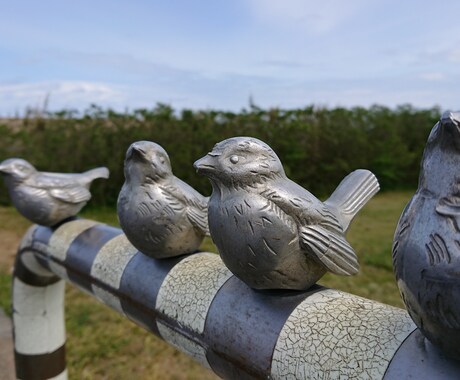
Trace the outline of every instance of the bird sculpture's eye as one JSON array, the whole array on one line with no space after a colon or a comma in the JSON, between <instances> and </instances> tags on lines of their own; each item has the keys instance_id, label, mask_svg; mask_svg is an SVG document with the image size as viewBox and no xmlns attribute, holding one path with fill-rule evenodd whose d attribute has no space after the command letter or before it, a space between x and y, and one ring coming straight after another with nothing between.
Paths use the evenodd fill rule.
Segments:
<instances>
[{"instance_id":1,"label":"bird sculpture's eye","mask_svg":"<svg viewBox=\"0 0 460 380\"><path fill-rule=\"evenodd\" d=\"M235 164L238 163L239 159L240 158L236 155L234 155L230 157L230 159L231 163Z\"/></svg>"}]
</instances>

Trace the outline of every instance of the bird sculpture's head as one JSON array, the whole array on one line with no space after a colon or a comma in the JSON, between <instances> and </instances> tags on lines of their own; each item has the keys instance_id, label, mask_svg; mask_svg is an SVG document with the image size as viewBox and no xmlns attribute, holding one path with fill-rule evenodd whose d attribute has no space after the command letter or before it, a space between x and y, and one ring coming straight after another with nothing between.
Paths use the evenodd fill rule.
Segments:
<instances>
[{"instance_id":1,"label":"bird sculpture's head","mask_svg":"<svg viewBox=\"0 0 460 380\"><path fill-rule=\"evenodd\" d=\"M427 146L428 148L432 145L440 146L444 149L451 147L458 150L460 153L460 112L455 112L445 111L442 116L440 120L435 126L432 130L428 139Z\"/></svg>"},{"instance_id":2,"label":"bird sculpture's head","mask_svg":"<svg viewBox=\"0 0 460 380\"><path fill-rule=\"evenodd\" d=\"M247 137L235 137L223 141L215 145L212 151L205 156L194 163L194 166L198 173L209 177L213 186L220 188L221 185L232 188L242 188L253 187L265 183L269 180L285 176L284 170L278 157L272 149L265 143L255 138Z\"/></svg>"},{"instance_id":3,"label":"bird sculpture's head","mask_svg":"<svg viewBox=\"0 0 460 380\"><path fill-rule=\"evenodd\" d=\"M155 182L159 180L164 179L171 175L172 171L169 157L165 150L159 145L153 142L147 141L139 141L132 144L128 149L126 154L124 171L126 179L129 180L138 181L142 183L147 182Z\"/></svg>"},{"instance_id":4,"label":"bird sculpture's head","mask_svg":"<svg viewBox=\"0 0 460 380\"><path fill-rule=\"evenodd\" d=\"M23 159L17 158L10 158L0 163L0 172L4 175L6 179L10 179L16 182L21 182L28 178L36 172L36 170L30 163Z\"/></svg>"},{"instance_id":5,"label":"bird sculpture's head","mask_svg":"<svg viewBox=\"0 0 460 380\"><path fill-rule=\"evenodd\" d=\"M438 123L434 126L431 132L426 145L423 156L420 174L419 187L429 190L432 193L436 194L442 189L450 189L452 185L452 177L457 184L456 186L460 185L460 181L456 172L460 164L460 112L445 112Z\"/></svg>"}]
</instances>

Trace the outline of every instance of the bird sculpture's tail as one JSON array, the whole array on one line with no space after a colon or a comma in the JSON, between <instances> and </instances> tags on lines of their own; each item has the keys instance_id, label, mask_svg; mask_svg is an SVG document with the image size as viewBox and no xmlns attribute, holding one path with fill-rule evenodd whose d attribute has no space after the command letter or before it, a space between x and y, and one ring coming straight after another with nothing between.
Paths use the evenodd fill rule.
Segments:
<instances>
[{"instance_id":1,"label":"bird sculpture's tail","mask_svg":"<svg viewBox=\"0 0 460 380\"><path fill-rule=\"evenodd\" d=\"M95 179L102 178L106 179L109 178L109 172L108 168L104 167L100 167L98 168L92 169L82 173L84 176L86 180L87 178L89 183Z\"/></svg>"},{"instance_id":2,"label":"bird sculpture's tail","mask_svg":"<svg viewBox=\"0 0 460 380\"><path fill-rule=\"evenodd\" d=\"M325 203L333 209L337 210L339 215L337 215L341 223L344 233L348 228L350 223L355 216L364 205L379 191L380 187L377 179L373 173L367 170L361 169L354 171L344 178L333 193Z\"/></svg>"}]
</instances>

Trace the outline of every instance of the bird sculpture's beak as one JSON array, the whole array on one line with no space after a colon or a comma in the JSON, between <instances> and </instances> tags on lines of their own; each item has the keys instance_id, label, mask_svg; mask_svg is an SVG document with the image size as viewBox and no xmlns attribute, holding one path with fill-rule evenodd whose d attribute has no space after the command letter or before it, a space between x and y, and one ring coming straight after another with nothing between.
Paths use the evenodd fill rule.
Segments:
<instances>
[{"instance_id":1,"label":"bird sculpture's beak","mask_svg":"<svg viewBox=\"0 0 460 380\"><path fill-rule=\"evenodd\" d=\"M9 173L8 166L1 163L0 164L0 173Z\"/></svg>"},{"instance_id":2,"label":"bird sculpture's beak","mask_svg":"<svg viewBox=\"0 0 460 380\"><path fill-rule=\"evenodd\" d=\"M459 125L460 123L460 113L458 112L450 112L448 111L442 114L441 120L442 124L450 124Z\"/></svg>"},{"instance_id":3,"label":"bird sculpture's beak","mask_svg":"<svg viewBox=\"0 0 460 380\"><path fill-rule=\"evenodd\" d=\"M145 158L146 156L146 151L140 146L136 144L133 144L130 148L128 152L127 158L132 158L130 157L136 156L140 158L143 157Z\"/></svg>"},{"instance_id":4,"label":"bird sculpture's beak","mask_svg":"<svg viewBox=\"0 0 460 380\"><path fill-rule=\"evenodd\" d=\"M196 170L198 174L204 174L209 173L215 171L214 158L211 154L207 154L207 155L196 161L193 165Z\"/></svg>"}]
</instances>

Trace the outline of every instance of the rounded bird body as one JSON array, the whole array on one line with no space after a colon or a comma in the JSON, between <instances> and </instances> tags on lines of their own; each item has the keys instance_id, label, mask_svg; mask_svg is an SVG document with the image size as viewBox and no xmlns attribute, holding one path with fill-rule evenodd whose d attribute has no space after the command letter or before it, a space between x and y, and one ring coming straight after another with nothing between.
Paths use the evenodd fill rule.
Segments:
<instances>
[{"instance_id":1,"label":"rounded bird body","mask_svg":"<svg viewBox=\"0 0 460 380\"><path fill-rule=\"evenodd\" d=\"M395 234L393 248L393 267L401 294L408 311L414 321L428 339L451 356L460 359L460 278L459 273L460 261L460 182L457 173L460 162L460 113L446 113L432 130L423 156L418 190L402 213Z\"/></svg>"},{"instance_id":2,"label":"rounded bird body","mask_svg":"<svg viewBox=\"0 0 460 380\"><path fill-rule=\"evenodd\" d=\"M33 222L41 225L52 226L57 224L70 217L74 216L84 207L91 197L89 189L92 181L97 178L108 178L109 173L107 168L96 168L83 173L57 173L39 172L28 162L21 159L14 158L3 161L0 165L0 171L3 175L13 204L21 214Z\"/></svg>"},{"instance_id":3,"label":"rounded bird body","mask_svg":"<svg viewBox=\"0 0 460 380\"><path fill-rule=\"evenodd\" d=\"M359 270L355 253L343 236L353 216L379 188L374 176L368 171L355 172L354 179L359 180L358 186L350 184L355 181L347 177L328 201L323 203L305 189L287 178L278 157L269 146L257 139L245 137L239 137L225 140L214 147L213 151L195 163L196 170L210 178L213 188L209 208L209 223L211 235L224 262L231 271L250 286L259 289L307 289L328 271L343 275L354 274Z\"/></svg>"},{"instance_id":4,"label":"rounded bird body","mask_svg":"<svg viewBox=\"0 0 460 380\"><path fill-rule=\"evenodd\" d=\"M300 217L292 216L271 199L265 188L258 192L249 192L245 189L238 189L213 196L209 206L210 232L225 264L231 271L246 282L250 287L258 289L274 289L278 288L301 289L308 287L326 272L325 267L313 257L308 257L301 247L299 239L298 224ZM277 191L275 187L270 187L270 192Z\"/></svg>"},{"instance_id":5,"label":"rounded bird body","mask_svg":"<svg viewBox=\"0 0 460 380\"><path fill-rule=\"evenodd\" d=\"M127 152L125 163L125 175L126 179L119 196L117 210L120 224L128 239L138 250L147 255L156 258L166 258L195 252L198 248L208 230L207 223L207 199L187 184L173 175L168 155L161 146L152 142L140 141L131 145Z\"/></svg>"}]
</instances>

